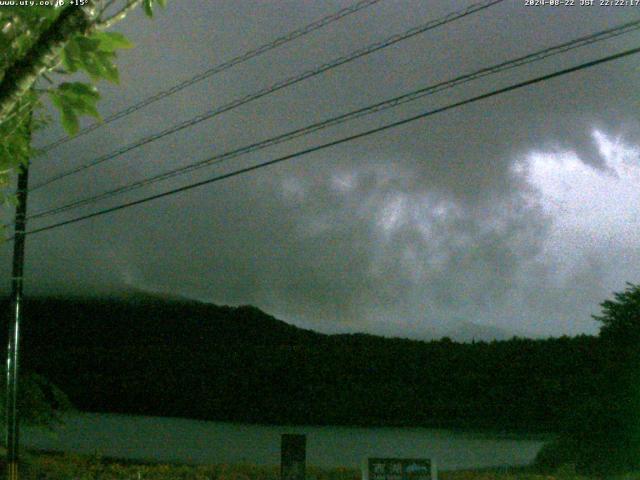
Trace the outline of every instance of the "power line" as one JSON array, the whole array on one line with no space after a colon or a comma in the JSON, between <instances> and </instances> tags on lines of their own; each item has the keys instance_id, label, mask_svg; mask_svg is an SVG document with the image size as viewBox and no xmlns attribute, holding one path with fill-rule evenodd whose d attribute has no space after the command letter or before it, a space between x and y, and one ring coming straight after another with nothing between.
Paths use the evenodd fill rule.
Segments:
<instances>
[{"instance_id":1,"label":"power line","mask_svg":"<svg viewBox=\"0 0 640 480\"><path fill-rule=\"evenodd\" d=\"M380 2L381 0L361 0L352 5L320 19L249 51L220 64L214 66L168 89L152 95L131 106L82 129L75 136L64 136L51 143L46 145L39 150L43 154L74 139L91 132L141 109L210 77L286 44L296 39L311 33L345 17Z\"/></svg>"},{"instance_id":2,"label":"power line","mask_svg":"<svg viewBox=\"0 0 640 480\"><path fill-rule=\"evenodd\" d=\"M32 220L57 214L134 190L206 167L219 164L225 161L300 137L330 127L407 103L465 83L531 63L584 46L589 45L640 29L640 20L636 20L545 49L488 67L483 68L477 71L426 87L362 108L258 142L233 150L181 167L174 169L89 197L73 201L64 205L32 214L27 218Z\"/></svg>"},{"instance_id":3,"label":"power line","mask_svg":"<svg viewBox=\"0 0 640 480\"><path fill-rule=\"evenodd\" d=\"M328 148L407 124L411 122L462 106L538 83L591 67L635 54L640 53L639 47L582 64L512 85L464 100L379 127L309 148L271 160L220 175L161 193L149 196L112 207L29 231L25 234L31 235L103 215L189 190L263 168Z\"/></svg>"},{"instance_id":4,"label":"power line","mask_svg":"<svg viewBox=\"0 0 640 480\"><path fill-rule=\"evenodd\" d=\"M129 152L139 147L150 143L231 110L295 84L370 54L427 31L457 20L500 3L505 0L485 0L458 11L454 12L411 29L403 33L392 36L307 71L280 81L270 86L204 113L159 132L150 135L110 153L99 157L90 162L52 177L32 187L30 191L36 190L59 180L88 169Z\"/></svg>"}]
</instances>

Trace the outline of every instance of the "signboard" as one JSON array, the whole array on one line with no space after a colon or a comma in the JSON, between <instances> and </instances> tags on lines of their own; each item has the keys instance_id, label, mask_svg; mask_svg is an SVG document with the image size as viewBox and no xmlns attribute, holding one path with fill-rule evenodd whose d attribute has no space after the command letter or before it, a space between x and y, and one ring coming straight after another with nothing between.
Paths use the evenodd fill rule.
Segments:
<instances>
[{"instance_id":1,"label":"signboard","mask_svg":"<svg viewBox=\"0 0 640 480\"><path fill-rule=\"evenodd\" d=\"M364 480L437 480L437 471L435 467L435 463L430 459L385 458L369 458L366 464L366 470L363 476Z\"/></svg>"},{"instance_id":2,"label":"signboard","mask_svg":"<svg viewBox=\"0 0 640 480\"><path fill-rule=\"evenodd\" d=\"M281 438L281 480L305 480L306 454L306 435L294 434L283 434Z\"/></svg>"}]
</instances>

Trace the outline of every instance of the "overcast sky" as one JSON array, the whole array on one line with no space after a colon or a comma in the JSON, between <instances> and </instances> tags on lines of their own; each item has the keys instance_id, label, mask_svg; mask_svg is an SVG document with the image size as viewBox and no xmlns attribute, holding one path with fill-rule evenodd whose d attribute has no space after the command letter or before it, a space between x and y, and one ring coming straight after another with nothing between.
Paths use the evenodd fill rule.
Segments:
<instances>
[{"instance_id":1,"label":"overcast sky","mask_svg":"<svg viewBox=\"0 0 640 480\"><path fill-rule=\"evenodd\" d=\"M640 282L640 135L640 54L446 112L414 123L181 194L29 237L27 242L26 293L99 293L136 289L178 294L219 304L253 304L290 323L327 332L357 331L415 337L447 331L466 321L536 335L595 333L598 326L589 316L599 311L598 304L629 282ZM400 43L138 149L132 153L32 193L29 212L46 209L413 90L640 17L640 7L526 7L523 0L508 1ZM33 162L30 182L37 183L125 144L396 33L470 5L472 1L385 1L207 80L55 150ZM107 116L147 96L350 4L346 1L175 0L151 22L138 11L118 27L137 47L120 55L121 86L101 85L100 111ZM640 33L635 32L434 95L409 104L69 213L30 223L36 227L253 164L625 49L640 46ZM61 128L54 126L35 137L40 146L61 136ZM3 247L2 273L8 290L11 248Z\"/></svg>"}]
</instances>

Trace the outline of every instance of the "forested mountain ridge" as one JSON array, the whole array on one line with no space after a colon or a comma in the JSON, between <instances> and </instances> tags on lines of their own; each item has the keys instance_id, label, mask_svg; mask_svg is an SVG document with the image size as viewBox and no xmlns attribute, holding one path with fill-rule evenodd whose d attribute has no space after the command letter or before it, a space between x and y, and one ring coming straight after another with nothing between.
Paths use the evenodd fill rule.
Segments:
<instances>
[{"instance_id":1,"label":"forested mountain ridge","mask_svg":"<svg viewBox=\"0 0 640 480\"><path fill-rule=\"evenodd\" d=\"M538 340L516 338L506 341L459 343L446 340L427 342L362 334L325 335L291 326L253 307L223 307L186 300L134 295L124 298L43 298L26 300L22 336L22 368L44 375L68 394L74 404L81 410L267 423L437 426L557 431L569 410L595 391L600 368L598 338L587 336Z\"/></svg>"}]
</instances>

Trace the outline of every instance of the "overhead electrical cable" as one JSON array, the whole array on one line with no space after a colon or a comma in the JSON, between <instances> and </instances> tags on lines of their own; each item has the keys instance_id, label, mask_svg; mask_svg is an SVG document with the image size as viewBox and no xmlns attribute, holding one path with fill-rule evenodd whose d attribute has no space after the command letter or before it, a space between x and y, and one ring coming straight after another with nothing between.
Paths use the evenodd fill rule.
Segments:
<instances>
[{"instance_id":1,"label":"overhead electrical cable","mask_svg":"<svg viewBox=\"0 0 640 480\"><path fill-rule=\"evenodd\" d=\"M138 205L210 184L296 158L388 130L446 111L509 92L588 68L635 54L640 53L639 47L605 57L518 83L464 100L454 103L372 129L336 140L305 149L267 161L233 171L167 191L149 196L84 215L52 224L26 232L26 236L50 230Z\"/></svg>"},{"instance_id":2,"label":"overhead electrical cable","mask_svg":"<svg viewBox=\"0 0 640 480\"><path fill-rule=\"evenodd\" d=\"M500 3L505 0L485 0L458 11L454 12L411 29L403 33L392 36L307 71L280 81L270 86L199 115L156 133L147 136L117 150L99 157L88 163L73 168L52 177L30 188L33 191L74 174L78 173L118 157L135 149L192 126L248 103L335 68L435 28L457 20Z\"/></svg>"},{"instance_id":3,"label":"overhead electrical cable","mask_svg":"<svg viewBox=\"0 0 640 480\"><path fill-rule=\"evenodd\" d=\"M368 115L386 110L460 85L475 80L528 64L584 46L589 45L640 29L640 19L586 36L488 67L483 68L477 71L426 87L362 108L258 142L233 150L181 167L177 168L89 197L73 201L64 205L34 213L26 218L33 220L57 214L102 200L126 193L140 188L203 168L218 164L228 160L297 138L330 127Z\"/></svg>"},{"instance_id":4,"label":"overhead electrical cable","mask_svg":"<svg viewBox=\"0 0 640 480\"><path fill-rule=\"evenodd\" d=\"M61 145L113 122L127 116L160 100L175 94L199 82L279 47L322 28L347 16L380 2L381 0L360 0L352 5L286 34L256 48L246 52L220 64L214 66L188 79L144 99L135 104L105 118L101 122L97 122L82 129L73 136L64 136L51 143L46 145L39 149L41 155Z\"/></svg>"}]
</instances>

